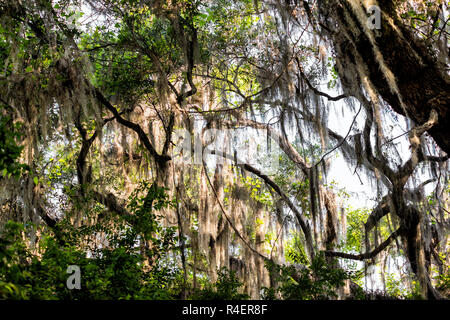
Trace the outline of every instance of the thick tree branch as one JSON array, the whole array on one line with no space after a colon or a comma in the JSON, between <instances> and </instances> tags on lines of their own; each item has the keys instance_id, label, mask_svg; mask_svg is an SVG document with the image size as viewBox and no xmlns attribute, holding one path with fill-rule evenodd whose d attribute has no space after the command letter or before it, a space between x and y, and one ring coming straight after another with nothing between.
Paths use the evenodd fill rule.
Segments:
<instances>
[{"instance_id":1,"label":"thick tree branch","mask_svg":"<svg viewBox=\"0 0 450 320\"><path fill-rule=\"evenodd\" d=\"M390 199L390 195L385 195L380 202L372 211L365 223L365 229L367 233L371 231L373 229L380 219L389 214L390 210L390 205L389 203Z\"/></svg>"},{"instance_id":2,"label":"thick tree branch","mask_svg":"<svg viewBox=\"0 0 450 320\"><path fill-rule=\"evenodd\" d=\"M425 158L421 149L421 137L425 132L429 130L438 123L438 113L433 109L430 114L430 117L427 122L410 130L409 134L409 138L411 146L411 150L412 154L409 160L400 168L398 172L398 176L399 182L403 185L406 183L409 177L414 171L418 163L424 160Z\"/></svg>"},{"instance_id":3,"label":"thick tree branch","mask_svg":"<svg viewBox=\"0 0 450 320\"><path fill-rule=\"evenodd\" d=\"M400 228L393 233L383 242L376 248L373 251L357 255L345 253L343 252L325 251L325 255L331 257L336 257L349 259L354 260L365 260L374 258L376 256L387 247L389 246L394 239L403 233L403 228Z\"/></svg>"},{"instance_id":4,"label":"thick tree branch","mask_svg":"<svg viewBox=\"0 0 450 320\"><path fill-rule=\"evenodd\" d=\"M137 124L127 120L123 118L117 110L104 96L99 89L95 88L95 94L99 102L104 105L107 109L111 111L117 121L121 124L131 129L137 133L140 140L144 145L149 152L159 164L163 164L171 160L171 157L165 154L159 155L156 150L150 141L148 137L141 127Z\"/></svg>"},{"instance_id":5,"label":"thick tree branch","mask_svg":"<svg viewBox=\"0 0 450 320\"><path fill-rule=\"evenodd\" d=\"M309 224L307 222L290 199L273 180L259 170L250 165L246 163L241 163L239 162L235 165L241 167L245 170L254 174L259 177L269 186L273 188L275 192L279 195L292 211L295 215L305 236L306 241L308 250L311 257L314 257L314 250L312 236ZM211 155L212 154L221 156L232 161L236 160L233 156L226 154L222 152L218 152L214 150L210 151Z\"/></svg>"},{"instance_id":6,"label":"thick tree branch","mask_svg":"<svg viewBox=\"0 0 450 320\"><path fill-rule=\"evenodd\" d=\"M302 69L301 64L297 56L296 59L297 65L301 76L308 86L316 95L325 97L326 98L331 101L338 101L350 97L346 94L344 94L337 96L333 97L326 93L320 91L312 85L308 78L304 73Z\"/></svg>"}]
</instances>

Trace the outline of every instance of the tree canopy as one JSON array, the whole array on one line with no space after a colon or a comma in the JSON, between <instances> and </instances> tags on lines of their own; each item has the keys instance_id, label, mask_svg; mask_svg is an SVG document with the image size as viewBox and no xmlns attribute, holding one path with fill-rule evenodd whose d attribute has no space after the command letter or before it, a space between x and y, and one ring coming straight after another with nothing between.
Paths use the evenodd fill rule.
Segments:
<instances>
[{"instance_id":1,"label":"tree canopy","mask_svg":"<svg viewBox=\"0 0 450 320\"><path fill-rule=\"evenodd\" d=\"M448 3L444 1L398 0L289 0L169 0L165 1L123 0L0 0L0 298L10 299L448 299L450 286L449 256L449 198L450 104ZM76 266L80 272L81 289L70 288L67 267Z\"/></svg>"}]
</instances>

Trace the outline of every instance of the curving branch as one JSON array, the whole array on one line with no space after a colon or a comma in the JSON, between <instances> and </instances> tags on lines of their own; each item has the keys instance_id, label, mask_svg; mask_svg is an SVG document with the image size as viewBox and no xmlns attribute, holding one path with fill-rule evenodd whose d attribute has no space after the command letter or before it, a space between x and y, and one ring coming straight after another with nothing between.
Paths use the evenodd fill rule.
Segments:
<instances>
[{"instance_id":1,"label":"curving branch","mask_svg":"<svg viewBox=\"0 0 450 320\"><path fill-rule=\"evenodd\" d=\"M390 213L390 207L389 202L391 199L391 195L389 194L385 196L384 196L378 205L374 208L366 221L365 226L364 224L366 233L370 232L376 225L380 219Z\"/></svg>"},{"instance_id":2,"label":"curving branch","mask_svg":"<svg viewBox=\"0 0 450 320\"><path fill-rule=\"evenodd\" d=\"M393 240L403 233L404 231L402 227L398 229L393 233L383 242L376 248L373 251L361 254L356 254L358 255L341 252L327 251L324 252L326 256L332 257L336 257L354 260L366 260L374 258L377 255L391 244Z\"/></svg>"},{"instance_id":3,"label":"curving branch","mask_svg":"<svg viewBox=\"0 0 450 320\"><path fill-rule=\"evenodd\" d=\"M150 141L147 135L139 125L123 118L118 111L104 96L99 89L95 88L95 94L99 102L103 105L109 110L111 111L117 121L121 124L131 129L137 133L140 140L158 164L162 165L171 160L171 157L166 154L159 154L154 147Z\"/></svg>"},{"instance_id":4,"label":"curving branch","mask_svg":"<svg viewBox=\"0 0 450 320\"><path fill-rule=\"evenodd\" d=\"M298 57L295 57L299 71L302 78L306 83L308 86L316 95L325 97L326 98L331 101L337 101L350 97L346 94L342 94L334 97L330 95L319 90L312 85L308 78L304 73L299 60Z\"/></svg>"},{"instance_id":5,"label":"curving branch","mask_svg":"<svg viewBox=\"0 0 450 320\"><path fill-rule=\"evenodd\" d=\"M314 257L315 253L314 249L312 236L309 224L303 217L302 215L290 199L273 180L259 170L250 165L246 163L239 163L239 162L235 165L241 167L245 170L254 174L261 178L266 184L273 188L274 191L279 195L292 211L295 215L300 225L305 236L307 247L311 257ZM225 158L233 161L235 158L228 154L221 152L217 152L211 149L210 154L219 155Z\"/></svg>"},{"instance_id":6,"label":"curving branch","mask_svg":"<svg viewBox=\"0 0 450 320\"><path fill-rule=\"evenodd\" d=\"M409 177L414 171L418 163L425 160L421 147L421 137L425 132L429 130L438 123L438 113L433 109L430 114L428 121L423 124L412 129L409 133L409 138L411 146L411 150L412 154L410 158L399 170L398 173L399 181L404 185L407 181Z\"/></svg>"}]
</instances>

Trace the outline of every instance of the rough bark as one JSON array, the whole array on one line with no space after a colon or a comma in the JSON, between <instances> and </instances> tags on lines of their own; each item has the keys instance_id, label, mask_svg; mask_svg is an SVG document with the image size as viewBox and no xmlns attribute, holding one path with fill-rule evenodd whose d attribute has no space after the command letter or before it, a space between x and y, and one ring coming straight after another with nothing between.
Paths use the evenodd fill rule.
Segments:
<instances>
[{"instance_id":1,"label":"rough bark","mask_svg":"<svg viewBox=\"0 0 450 320\"><path fill-rule=\"evenodd\" d=\"M352 61L357 64L357 54L364 61L371 81L382 98L397 112L410 118L416 123L425 123L429 117L431 110L437 110L439 123L427 131L444 152L449 153L450 149L450 137L447 132L450 124L450 114L449 110L450 102L450 79L429 48L405 27L398 15L393 1L385 0L377 2L382 11L381 30L370 31L383 59L384 64L393 76L399 92L393 92L392 87L380 65L380 57L376 56L373 44L360 21L355 15L350 3L356 3L363 8L362 1L341 1L323 0L318 2L321 8L323 21L326 25L327 33L331 36L338 59ZM346 70L338 69L342 79ZM349 18L353 22L353 26L349 24Z\"/></svg>"}]
</instances>

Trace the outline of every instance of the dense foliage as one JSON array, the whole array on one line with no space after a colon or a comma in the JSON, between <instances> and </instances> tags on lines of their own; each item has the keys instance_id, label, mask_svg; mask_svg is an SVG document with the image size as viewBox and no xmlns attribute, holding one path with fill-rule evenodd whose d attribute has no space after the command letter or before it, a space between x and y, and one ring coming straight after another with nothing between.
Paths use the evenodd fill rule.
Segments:
<instances>
[{"instance_id":1,"label":"dense foliage","mask_svg":"<svg viewBox=\"0 0 450 320\"><path fill-rule=\"evenodd\" d=\"M123 0L0 0L0 299L301 299L446 299L450 293L449 249L449 149L449 27L447 1L375 1L187 0L153 1ZM68 286L71 265L80 270L81 289ZM378 27L369 23L381 19Z\"/></svg>"}]
</instances>

